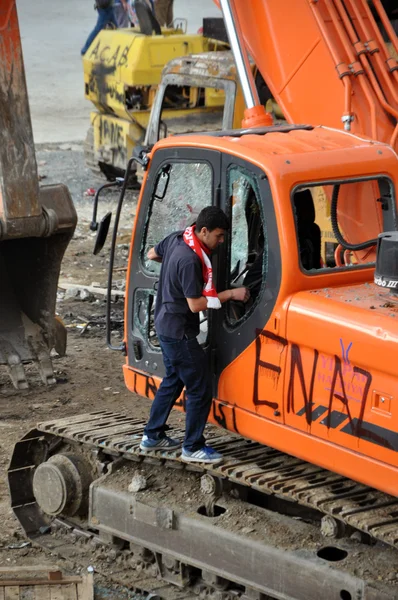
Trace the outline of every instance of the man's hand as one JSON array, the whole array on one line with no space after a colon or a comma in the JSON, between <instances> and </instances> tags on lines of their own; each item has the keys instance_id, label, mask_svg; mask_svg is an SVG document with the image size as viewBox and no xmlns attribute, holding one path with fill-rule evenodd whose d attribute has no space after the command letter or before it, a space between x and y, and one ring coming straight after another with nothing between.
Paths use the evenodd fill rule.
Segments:
<instances>
[{"instance_id":1,"label":"man's hand","mask_svg":"<svg viewBox=\"0 0 398 600\"><path fill-rule=\"evenodd\" d=\"M229 291L231 291L231 300L246 302L249 300L250 296L250 291L245 287L242 287L238 288L233 288Z\"/></svg>"},{"instance_id":2,"label":"man's hand","mask_svg":"<svg viewBox=\"0 0 398 600\"><path fill-rule=\"evenodd\" d=\"M219 293L218 297L221 303L224 303L230 300L240 301L243 302L247 302L250 297L250 293L248 289L244 287L234 288L228 289ZM204 295L199 298L186 298L190 309L194 313L196 313L207 309L207 299Z\"/></svg>"},{"instance_id":3,"label":"man's hand","mask_svg":"<svg viewBox=\"0 0 398 600\"><path fill-rule=\"evenodd\" d=\"M154 247L148 251L147 256L148 259L161 263L162 262L162 258L159 256L157 254Z\"/></svg>"}]
</instances>

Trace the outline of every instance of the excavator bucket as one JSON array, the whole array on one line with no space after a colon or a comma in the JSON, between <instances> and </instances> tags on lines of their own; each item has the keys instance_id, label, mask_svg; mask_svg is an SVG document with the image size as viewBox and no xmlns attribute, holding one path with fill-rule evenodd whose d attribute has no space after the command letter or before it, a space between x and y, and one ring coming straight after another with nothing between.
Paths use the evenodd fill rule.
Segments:
<instances>
[{"instance_id":1,"label":"excavator bucket","mask_svg":"<svg viewBox=\"0 0 398 600\"><path fill-rule=\"evenodd\" d=\"M36 161L15 0L5 0L0 7L0 247L0 365L5 365L15 387L21 389L28 387L24 364L36 361L43 383L50 384L55 382L50 354L54 347L61 353L65 351L66 335L63 324L55 318L55 309L57 285L62 258L76 226L77 217L68 189L62 185L39 187Z\"/></svg>"}]
</instances>

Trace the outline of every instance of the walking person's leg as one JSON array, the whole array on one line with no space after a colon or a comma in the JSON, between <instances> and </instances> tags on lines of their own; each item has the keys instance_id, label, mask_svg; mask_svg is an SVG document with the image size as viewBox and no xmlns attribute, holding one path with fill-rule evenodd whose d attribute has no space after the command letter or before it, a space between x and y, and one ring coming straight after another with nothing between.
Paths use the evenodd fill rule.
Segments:
<instances>
[{"instance_id":1,"label":"walking person's leg","mask_svg":"<svg viewBox=\"0 0 398 600\"><path fill-rule=\"evenodd\" d=\"M94 28L87 38L86 42L81 50L82 55L86 53L91 44L97 35L105 26L107 22L108 16L108 9L103 9L97 8L98 16L96 24Z\"/></svg>"},{"instance_id":2,"label":"walking person's leg","mask_svg":"<svg viewBox=\"0 0 398 600\"><path fill-rule=\"evenodd\" d=\"M118 28L128 28L130 24L129 18L128 14L123 5L124 4L118 4L113 6L113 9Z\"/></svg>"},{"instance_id":3,"label":"walking person's leg","mask_svg":"<svg viewBox=\"0 0 398 600\"><path fill-rule=\"evenodd\" d=\"M168 25L167 21L168 15L168 1L170 0L156 0L154 5L155 9L155 16L160 26L163 27Z\"/></svg>"},{"instance_id":4,"label":"walking person's leg","mask_svg":"<svg viewBox=\"0 0 398 600\"><path fill-rule=\"evenodd\" d=\"M183 389L184 385L178 374L175 365L182 361L183 351L181 347L182 341L160 336L159 339L162 350L164 364L166 369L166 373L151 405L150 416L144 431L144 435L141 444L141 449L145 450L154 449L174 449L180 446L179 442L168 437L165 432L165 426L171 410L176 401L179 397Z\"/></svg>"},{"instance_id":5,"label":"walking person's leg","mask_svg":"<svg viewBox=\"0 0 398 600\"><path fill-rule=\"evenodd\" d=\"M111 23L116 27L114 28L118 28L118 24L115 12L114 6L111 6L104 10L108 11L107 12L106 19L107 17L107 23Z\"/></svg>"}]
</instances>

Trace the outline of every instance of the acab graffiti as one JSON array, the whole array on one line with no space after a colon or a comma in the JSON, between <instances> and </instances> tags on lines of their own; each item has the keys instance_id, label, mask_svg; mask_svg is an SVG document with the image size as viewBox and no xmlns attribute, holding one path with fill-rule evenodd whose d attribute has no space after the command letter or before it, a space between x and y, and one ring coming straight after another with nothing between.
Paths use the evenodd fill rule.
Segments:
<instances>
[{"instance_id":1,"label":"acab graffiti","mask_svg":"<svg viewBox=\"0 0 398 600\"><path fill-rule=\"evenodd\" d=\"M100 62L106 65L115 69L123 66L127 63L129 51L132 44L124 46L118 45L113 51L109 45L102 45L100 40L98 42L90 53L88 58L91 60L95 59Z\"/></svg>"}]
</instances>

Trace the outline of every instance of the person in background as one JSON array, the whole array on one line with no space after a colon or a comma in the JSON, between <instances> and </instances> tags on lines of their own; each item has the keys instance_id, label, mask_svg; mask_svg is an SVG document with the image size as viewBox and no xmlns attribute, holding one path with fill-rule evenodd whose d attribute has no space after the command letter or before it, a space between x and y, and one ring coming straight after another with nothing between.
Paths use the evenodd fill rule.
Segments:
<instances>
[{"instance_id":1,"label":"person in background","mask_svg":"<svg viewBox=\"0 0 398 600\"><path fill-rule=\"evenodd\" d=\"M127 0L114 0L114 12L117 23L118 28L128 28L130 25L130 21Z\"/></svg>"},{"instance_id":2,"label":"person in background","mask_svg":"<svg viewBox=\"0 0 398 600\"><path fill-rule=\"evenodd\" d=\"M174 0L154 0L155 15L158 22L161 27L167 27L172 25L174 17L173 16L173 4Z\"/></svg>"},{"instance_id":3,"label":"person in background","mask_svg":"<svg viewBox=\"0 0 398 600\"><path fill-rule=\"evenodd\" d=\"M136 13L135 6L135 0L127 0L127 10L130 22L131 22L132 27L137 26L139 27L139 21ZM154 9L154 1L152 0L144 0L145 4L149 7L153 14L155 14Z\"/></svg>"},{"instance_id":4,"label":"person in background","mask_svg":"<svg viewBox=\"0 0 398 600\"><path fill-rule=\"evenodd\" d=\"M98 13L97 23L92 31L87 38L86 42L81 50L81 55L84 55L99 32L109 23L113 24L116 29L118 26L115 15L113 3L113 0L96 0L95 7Z\"/></svg>"}]
</instances>

